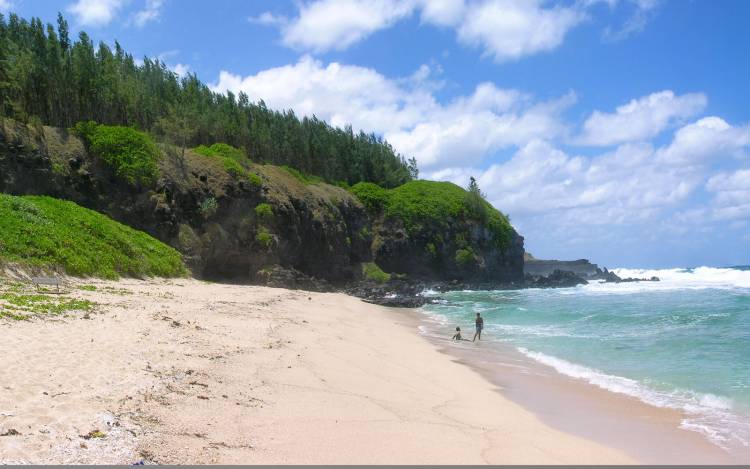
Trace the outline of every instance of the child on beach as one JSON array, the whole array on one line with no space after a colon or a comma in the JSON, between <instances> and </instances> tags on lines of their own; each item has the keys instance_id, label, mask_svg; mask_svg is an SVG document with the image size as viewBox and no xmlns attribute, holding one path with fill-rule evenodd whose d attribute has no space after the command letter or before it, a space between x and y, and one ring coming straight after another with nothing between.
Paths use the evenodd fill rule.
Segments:
<instances>
[{"instance_id":1,"label":"child on beach","mask_svg":"<svg viewBox=\"0 0 750 469\"><path fill-rule=\"evenodd\" d=\"M461 331L460 327L456 327L456 333L452 338L452 340L457 341L463 340L461 335Z\"/></svg>"}]
</instances>

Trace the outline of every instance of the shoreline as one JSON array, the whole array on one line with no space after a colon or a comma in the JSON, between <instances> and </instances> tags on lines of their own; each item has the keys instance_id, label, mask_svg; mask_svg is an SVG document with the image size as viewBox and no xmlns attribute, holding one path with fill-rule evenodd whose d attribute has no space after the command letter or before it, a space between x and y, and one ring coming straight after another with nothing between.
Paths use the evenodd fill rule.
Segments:
<instances>
[{"instance_id":1,"label":"shoreline","mask_svg":"<svg viewBox=\"0 0 750 469\"><path fill-rule=\"evenodd\" d=\"M443 353L454 358L458 362L474 370L497 387L502 395L530 410L544 422L560 430L621 450L642 464L746 464L750 455L747 451L731 452L713 443L702 433L680 427L686 415L680 410L653 406L635 397L603 389L591 383L562 374L552 367L524 355L507 343L484 341L480 344L468 343L468 347L443 340L438 334L449 334L450 330L424 312L415 311L422 329L422 335ZM473 346L488 345L482 349ZM658 447L652 444L658 440Z\"/></svg>"},{"instance_id":2,"label":"shoreline","mask_svg":"<svg viewBox=\"0 0 750 469\"><path fill-rule=\"evenodd\" d=\"M472 369L447 357L406 322L416 320L414 312L374 306L348 295L209 283L192 280L157 280L85 281L73 286L70 296L95 301L98 309L90 314L0 323L7 349L0 373L0 433L17 432L0 438L0 462L132 464L141 461L148 463L402 463L425 464L572 463L627 464L637 462L622 451L554 428L523 407L502 396L494 385ZM83 283L91 284L96 291L79 289Z\"/></svg>"}]
</instances>

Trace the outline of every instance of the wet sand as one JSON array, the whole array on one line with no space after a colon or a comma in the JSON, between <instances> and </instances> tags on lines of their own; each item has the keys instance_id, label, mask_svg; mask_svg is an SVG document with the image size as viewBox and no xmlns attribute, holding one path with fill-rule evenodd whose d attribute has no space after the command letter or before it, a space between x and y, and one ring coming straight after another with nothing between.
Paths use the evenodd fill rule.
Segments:
<instances>
[{"instance_id":1,"label":"wet sand","mask_svg":"<svg viewBox=\"0 0 750 469\"><path fill-rule=\"evenodd\" d=\"M497 386L502 395L532 411L546 423L556 428L622 450L642 464L747 464L750 460L750 450L738 448L728 451L711 442L701 433L679 427L685 415L678 410L656 407L645 403L634 397L605 390L581 380L562 375L551 367L539 363L523 355L508 344L490 340L479 343L464 342L456 344L444 339L452 331L418 313L417 318L427 339L458 362L477 370L482 376Z\"/></svg>"}]
</instances>

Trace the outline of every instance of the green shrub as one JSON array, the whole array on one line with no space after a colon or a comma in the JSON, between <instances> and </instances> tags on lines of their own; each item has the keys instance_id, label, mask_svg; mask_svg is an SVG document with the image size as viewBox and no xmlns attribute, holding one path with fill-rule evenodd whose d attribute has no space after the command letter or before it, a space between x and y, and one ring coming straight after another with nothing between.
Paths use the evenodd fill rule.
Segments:
<instances>
[{"instance_id":1,"label":"green shrub","mask_svg":"<svg viewBox=\"0 0 750 469\"><path fill-rule=\"evenodd\" d=\"M381 213L384 208L387 204L389 199L389 191L373 183L365 182L360 182L351 187L350 191L360 200L370 214L375 215Z\"/></svg>"},{"instance_id":2,"label":"green shrub","mask_svg":"<svg viewBox=\"0 0 750 469\"><path fill-rule=\"evenodd\" d=\"M261 203L256 206L254 210L256 215L259 219L264 221L268 221L273 219L273 210L271 206L267 203Z\"/></svg>"},{"instance_id":3,"label":"green shrub","mask_svg":"<svg viewBox=\"0 0 750 469\"><path fill-rule=\"evenodd\" d=\"M116 175L132 185L139 184L152 184L158 176L158 162L160 155L158 148L148 134L129 127L98 125L93 121L77 123L73 130L86 140L89 148L92 153L103 160L107 165L113 169Z\"/></svg>"},{"instance_id":4,"label":"green shrub","mask_svg":"<svg viewBox=\"0 0 750 469\"><path fill-rule=\"evenodd\" d=\"M261 227L255 237L256 242L258 242L263 248L268 249L270 248L273 242L273 238L270 232L265 228Z\"/></svg>"},{"instance_id":5,"label":"green shrub","mask_svg":"<svg viewBox=\"0 0 750 469\"><path fill-rule=\"evenodd\" d=\"M473 250L470 248L463 249L457 249L455 256L455 262L460 266L465 267L475 262L475 256Z\"/></svg>"},{"instance_id":6,"label":"green shrub","mask_svg":"<svg viewBox=\"0 0 750 469\"><path fill-rule=\"evenodd\" d=\"M425 247L426 252L432 256L433 258L437 257L437 248L435 244L436 243L429 242Z\"/></svg>"},{"instance_id":7,"label":"green shrub","mask_svg":"<svg viewBox=\"0 0 750 469\"><path fill-rule=\"evenodd\" d=\"M450 182L441 182L420 180L407 183L393 189L385 189L375 184L363 182L353 185L350 190L365 206L369 213L373 215L384 213L386 217L400 220L410 234L415 234L424 229L432 231L450 228L455 222L467 219L478 221L489 229L497 246L506 249L510 242L513 230L507 217L498 211L482 198L480 191L470 192ZM442 244L442 240L436 240L436 244Z\"/></svg>"},{"instance_id":8,"label":"green shrub","mask_svg":"<svg viewBox=\"0 0 750 469\"><path fill-rule=\"evenodd\" d=\"M253 186L260 187L262 183L261 178L253 172L246 168L250 165L250 161L243 151L224 143L216 143L210 146L200 145L193 149L194 152L206 157L218 158L227 172L236 179L243 179L251 183Z\"/></svg>"},{"instance_id":9,"label":"green shrub","mask_svg":"<svg viewBox=\"0 0 750 469\"><path fill-rule=\"evenodd\" d=\"M116 278L121 275L134 277L153 276L172 277L185 275L187 271L178 252L146 234L116 222L103 215L72 203L47 197L33 196L17 197L0 194L0 259L7 261L50 268L61 267L70 275Z\"/></svg>"},{"instance_id":10,"label":"green shrub","mask_svg":"<svg viewBox=\"0 0 750 469\"><path fill-rule=\"evenodd\" d=\"M384 283L390 280L391 274L384 272L378 265L373 262L368 262L366 263L362 263L362 273L364 278L378 283Z\"/></svg>"},{"instance_id":11,"label":"green shrub","mask_svg":"<svg viewBox=\"0 0 750 469\"><path fill-rule=\"evenodd\" d=\"M217 200L213 197L209 197L202 201L199 206L199 209L203 217L207 219L214 215L218 209L218 205Z\"/></svg>"},{"instance_id":12,"label":"green shrub","mask_svg":"<svg viewBox=\"0 0 750 469\"><path fill-rule=\"evenodd\" d=\"M360 240L365 241L371 236L371 233L368 227L364 226L357 232L357 236Z\"/></svg>"}]
</instances>

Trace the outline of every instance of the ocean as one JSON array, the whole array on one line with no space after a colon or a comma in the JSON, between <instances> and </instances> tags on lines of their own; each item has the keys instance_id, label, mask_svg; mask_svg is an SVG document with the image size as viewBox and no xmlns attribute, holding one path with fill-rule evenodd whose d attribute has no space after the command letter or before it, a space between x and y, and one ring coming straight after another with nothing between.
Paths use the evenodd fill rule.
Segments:
<instances>
[{"instance_id":1,"label":"ocean","mask_svg":"<svg viewBox=\"0 0 750 469\"><path fill-rule=\"evenodd\" d=\"M717 268L700 267L691 269L648 270L613 269L621 277L659 277L661 282L615 283L593 283L572 288L501 291L463 291L438 294L445 301L423 307L423 311L438 323L449 338L456 326L461 326L464 336L470 339L474 332L473 320L476 313L481 313L485 322L482 346L500 343L512 346L528 358L553 368L560 373L613 392L632 396L652 405L680 410L683 414L682 428L702 433L714 443L727 449L750 447L750 267Z\"/></svg>"}]
</instances>

